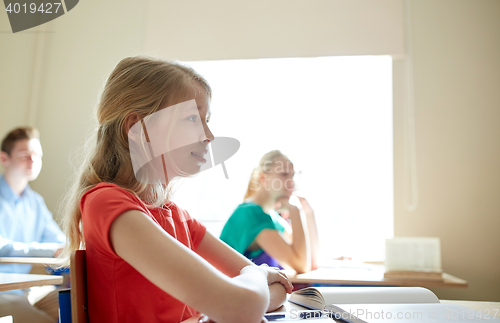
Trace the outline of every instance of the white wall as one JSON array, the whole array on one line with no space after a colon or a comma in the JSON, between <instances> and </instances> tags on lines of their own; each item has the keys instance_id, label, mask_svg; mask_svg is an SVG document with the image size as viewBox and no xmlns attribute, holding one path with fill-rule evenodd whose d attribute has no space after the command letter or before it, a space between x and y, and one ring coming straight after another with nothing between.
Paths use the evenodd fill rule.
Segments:
<instances>
[{"instance_id":1,"label":"white wall","mask_svg":"<svg viewBox=\"0 0 500 323\"><path fill-rule=\"evenodd\" d=\"M402 54L404 51L403 0L316 0L312 1L296 0L274 0L270 2L265 0L241 1L237 2L224 0L198 1L194 0L150 0L147 9L146 31L144 47L149 51L154 51L162 55L181 60L209 60L266 58L283 57L309 57L343 55L367 55Z\"/></svg>"},{"instance_id":2,"label":"white wall","mask_svg":"<svg viewBox=\"0 0 500 323\"><path fill-rule=\"evenodd\" d=\"M438 297L447 298L500 301L500 236L498 230L500 223L500 98L500 2L496 0L412 0L413 57L414 61L417 155L419 203L416 212L409 212L404 208L403 179L403 131L401 61L395 63L394 131L395 235L436 236L441 238L444 270L469 281L469 289L437 289ZM0 136L16 126L30 122L40 129L45 153L43 169L39 179L31 185L44 196L50 209L54 210L72 172L68 162L69 155L85 141L86 134L94 125L91 116L98 92L106 76L121 58L146 52L152 42L153 19L147 19L151 12L148 8L154 1L81 1L72 11L58 19L24 33L11 34L5 11L0 12ZM249 4L221 0L209 8L191 1L189 7L168 0L165 15L158 15L158 20L180 7L187 18L169 28L159 28L153 42L168 44L173 38L178 45L172 55L187 59L210 59L203 54L211 47L241 48L229 54L240 55L252 50L249 55L295 56L302 43L321 49L321 55L332 55L336 46L328 37L317 38L315 33L302 28L293 31L301 36L281 39L282 47L258 46L258 39L269 39L268 35L280 30L285 22L293 27L293 21L280 15L267 16L268 7L250 10L252 16L266 24L266 28L247 29L245 38L220 33L216 40L209 41L201 28L208 28L218 20L236 11L248 12ZM316 12L308 10L303 20L313 22L321 16L321 27L336 30L337 21L325 19L325 11ZM237 18L226 22L228 30L243 28ZM288 5L295 13L306 1L295 1ZM180 27L190 38L178 39ZM245 50L249 38L257 45ZM271 11L288 10L285 5ZM368 1L369 6L378 2Z\"/></svg>"},{"instance_id":3,"label":"white wall","mask_svg":"<svg viewBox=\"0 0 500 323\"><path fill-rule=\"evenodd\" d=\"M416 140L419 203L415 212L408 212L404 205L403 160L403 114L400 96L395 98L394 125L395 143L395 234L402 236L436 236L441 238L443 268L447 272L469 281L468 289L433 289L443 298L486 300L500 300L500 204L500 5L500 1L442 0L420 0L411 2L412 38L413 44Z\"/></svg>"},{"instance_id":4,"label":"white wall","mask_svg":"<svg viewBox=\"0 0 500 323\"><path fill-rule=\"evenodd\" d=\"M68 186L67 182L73 173L68 161L70 156L85 142L87 134L95 126L93 114L99 91L106 78L118 61L124 57L141 53L144 35L145 3L131 0L102 2L96 1L81 1L73 10L59 18L41 26L17 34L7 33L10 28L5 11L0 13L0 59L1 81L0 100L1 104L0 133L2 137L11 129L20 125L30 124L37 127L41 133L41 140L44 151L43 168L39 177L31 186L41 193L52 211L57 213L57 203ZM41 71L40 83L32 84L31 80L36 76L37 70ZM29 101L30 95L35 91L39 95L32 106ZM41 66L35 66L39 54L43 57ZM37 50L37 41L41 42Z\"/></svg>"}]
</instances>

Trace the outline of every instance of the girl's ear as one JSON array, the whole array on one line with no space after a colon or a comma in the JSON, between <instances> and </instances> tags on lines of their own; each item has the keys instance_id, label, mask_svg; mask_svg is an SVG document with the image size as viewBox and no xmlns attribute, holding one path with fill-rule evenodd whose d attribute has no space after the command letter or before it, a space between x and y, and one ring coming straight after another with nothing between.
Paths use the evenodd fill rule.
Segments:
<instances>
[{"instance_id":1,"label":"girl's ear","mask_svg":"<svg viewBox=\"0 0 500 323\"><path fill-rule=\"evenodd\" d=\"M127 135L128 135L130 129L135 123L139 122L142 118L138 115L134 113L130 113L125 119L124 122L124 129Z\"/></svg>"},{"instance_id":2,"label":"girl's ear","mask_svg":"<svg viewBox=\"0 0 500 323\"><path fill-rule=\"evenodd\" d=\"M259 175L259 183L261 183L261 184L265 182L266 179L265 176L264 172L261 172Z\"/></svg>"}]
</instances>

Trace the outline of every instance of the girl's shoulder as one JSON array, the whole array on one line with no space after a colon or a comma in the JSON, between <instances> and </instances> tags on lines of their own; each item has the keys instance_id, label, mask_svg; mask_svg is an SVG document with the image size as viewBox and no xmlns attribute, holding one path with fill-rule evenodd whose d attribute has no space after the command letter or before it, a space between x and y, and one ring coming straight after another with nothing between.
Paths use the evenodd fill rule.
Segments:
<instances>
[{"instance_id":1,"label":"girl's shoulder","mask_svg":"<svg viewBox=\"0 0 500 323\"><path fill-rule=\"evenodd\" d=\"M261 206L253 202L245 202L237 206L232 215L231 218L238 219L245 219L245 221L252 219L256 221L262 221L270 219L270 215L264 212Z\"/></svg>"},{"instance_id":2,"label":"girl's shoulder","mask_svg":"<svg viewBox=\"0 0 500 323\"><path fill-rule=\"evenodd\" d=\"M102 193L106 192L108 194L123 194L128 195L135 196L135 194L128 190L116 184L107 182L101 182L96 185L92 187L83 194L83 196L86 196L97 193Z\"/></svg>"},{"instance_id":3,"label":"girl's shoulder","mask_svg":"<svg viewBox=\"0 0 500 323\"><path fill-rule=\"evenodd\" d=\"M247 201L243 203L239 205L238 205L235 211L249 212L253 212L264 213L264 212L261 206L251 201Z\"/></svg>"},{"instance_id":4,"label":"girl's shoulder","mask_svg":"<svg viewBox=\"0 0 500 323\"><path fill-rule=\"evenodd\" d=\"M237 207L226 223L225 228L223 228L227 231L241 232L241 230L245 231L249 230L253 232L259 231L263 229L275 229L274 222L272 218L269 214L264 212L261 206L253 202L244 202Z\"/></svg>"},{"instance_id":5,"label":"girl's shoulder","mask_svg":"<svg viewBox=\"0 0 500 323\"><path fill-rule=\"evenodd\" d=\"M83 207L87 203L100 204L104 202L109 202L118 200L122 200L127 201L131 203L138 204L145 207L145 203L137 197L138 196L131 191L113 183L101 182L88 190L83 194L80 202L80 206Z\"/></svg>"},{"instance_id":6,"label":"girl's shoulder","mask_svg":"<svg viewBox=\"0 0 500 323\"><path fill-rule=\"evenodd\" d=\"M261 206L250 200L247 200L237 206L239 207L246 208L261 208Z\"/></svg>"}]
</instances>

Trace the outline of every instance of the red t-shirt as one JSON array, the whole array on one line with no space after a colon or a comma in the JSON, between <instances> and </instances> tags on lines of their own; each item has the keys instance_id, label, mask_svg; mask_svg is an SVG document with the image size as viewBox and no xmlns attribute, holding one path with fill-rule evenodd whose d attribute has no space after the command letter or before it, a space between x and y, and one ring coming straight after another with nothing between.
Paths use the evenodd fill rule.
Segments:
<instances>
[{"instance_id":1,"label":"red t-shirt","mask_svg":"<svg viewBox=\"0 0 500 323\"><path fill-rule=\"evenodd\" d=\"M174 298L156 286L116 254L111 246L109 235L109 230L112 223L119 215L129 210L138 210L149 216L172 236L192 250L196 249L204 236L206 229L203 225L191 217L186 211L179 208L171 201L162 208L148 209L144 202L126 190L114 184L108 183L100 183L83 195L80 204L82 216L84 237L86 244L87 278L88 309L89 321L95 323L100 322L113 323L134 322L180 322L197 314L195 310ZM129 237L134 240L141 237Z\"/></svg>"}]
</instances>

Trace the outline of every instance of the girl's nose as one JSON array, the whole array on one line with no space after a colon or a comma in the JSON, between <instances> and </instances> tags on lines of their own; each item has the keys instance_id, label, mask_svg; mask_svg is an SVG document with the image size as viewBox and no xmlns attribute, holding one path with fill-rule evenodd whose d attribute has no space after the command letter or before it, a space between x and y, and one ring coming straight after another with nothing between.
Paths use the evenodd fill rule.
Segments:
<instances>
[{"instance_id":1,"label":"girl's nose","mask_svg":"<svg viewBox=\"0 0 500 323\"><path fill-rule=\"evenodd\" d=\"M204 128L205 133L205 137L202 141L205 143L208 143L213 142L214 138L213 134L212 133L208 127L209 126L205 126L205 130Z\"/></svg>"}]
</instances>

